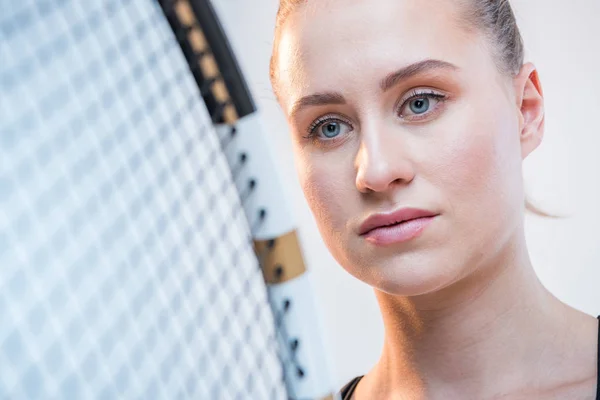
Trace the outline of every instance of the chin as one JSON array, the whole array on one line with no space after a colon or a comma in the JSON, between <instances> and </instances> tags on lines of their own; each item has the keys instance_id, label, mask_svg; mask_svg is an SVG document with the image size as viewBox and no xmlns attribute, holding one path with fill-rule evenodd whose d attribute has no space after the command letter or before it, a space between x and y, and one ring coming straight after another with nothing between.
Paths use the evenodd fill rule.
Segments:
<instances>
[{"instance_id":1,"label":"chin","mask_svg":"<svg viewBox=\"0 0 600 400\"><path fill-rule=\"evenodd\" d=\"M401 252L397 250L387 249L383 251L360 251L360 245L353 248L357 250L354 254L347 254L345 260L339 260L341 265L351 274L373 288L391 295L404 296L415 296L430 293L441 289L454 283L463 272L459 266L464 264L454 262L449 264L447 260L457 260L457 255L445 254L444 249L440 247L430 247Z\"/></svg>"}]
</instances>

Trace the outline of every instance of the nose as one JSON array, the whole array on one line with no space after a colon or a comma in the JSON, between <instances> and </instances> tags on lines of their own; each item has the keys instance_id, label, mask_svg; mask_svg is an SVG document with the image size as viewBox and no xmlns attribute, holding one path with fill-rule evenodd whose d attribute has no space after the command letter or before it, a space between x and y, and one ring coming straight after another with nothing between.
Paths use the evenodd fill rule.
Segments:
<instances>
[{"instance_id":1,"label":"nose","mask_svg":"<svg viewBox=\"0 0 600 400\"><path fill-rule=\"evenodd\" d=\"M409 156L409 151L399 138L399 132L388 132L383 133L379 132L372 132L369 134L363 134L360 147L357 153L355 161L357 173L356 174L356 186L359 191L363 193L376 192L384 192L393 187L411 182L415 176L415 171L413 163Z\"/></svg>"}]
</instances>

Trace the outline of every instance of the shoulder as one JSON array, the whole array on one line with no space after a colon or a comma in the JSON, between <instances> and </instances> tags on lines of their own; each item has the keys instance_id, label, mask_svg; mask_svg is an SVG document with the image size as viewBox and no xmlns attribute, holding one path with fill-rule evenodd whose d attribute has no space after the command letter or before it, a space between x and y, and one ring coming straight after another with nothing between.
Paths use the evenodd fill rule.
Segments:
<instances>
[{"instance_id":1,"label":"shoulder","mask_svg":"<svg viewBox=\"0 0 600 400\"><path fill-rule=\"evenodd\" d=\"M597 378L595 374L594 376L579 382L574 382L568 385L564 385L553 390L547 393L543 398L551 400L573 399L590 400L594 400L599 399L597 392Z\"/></svg>"}]
</instances>

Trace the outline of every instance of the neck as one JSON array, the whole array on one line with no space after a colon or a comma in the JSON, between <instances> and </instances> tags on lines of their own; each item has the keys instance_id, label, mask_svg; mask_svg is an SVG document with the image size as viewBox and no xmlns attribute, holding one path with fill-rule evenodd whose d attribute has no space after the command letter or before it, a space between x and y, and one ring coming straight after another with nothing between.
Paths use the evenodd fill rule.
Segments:
<instances>
[{"instance_id":1,"label":"neck","mask_svg":"<svg viewBox=\"0 0 600 400\"><path fill-rule=\"evenodd\" d=\"M518 389L523 383L523 371L544 369L539 364L552 360L541 356L548 353L549 346L561 346L568 340L564 317L572 311L545 289L535 274L522 238L504 248L492 259L477 267L476 272L439 291L412 297L400 297L377 291L376 295L382 312L385 329L385 338L382 355L370 378L378 383L371 386L379 388L381 398L403 398L396 395L403 393L413 398L483 398L493 394Z\"/></svg>"}]
</instances>

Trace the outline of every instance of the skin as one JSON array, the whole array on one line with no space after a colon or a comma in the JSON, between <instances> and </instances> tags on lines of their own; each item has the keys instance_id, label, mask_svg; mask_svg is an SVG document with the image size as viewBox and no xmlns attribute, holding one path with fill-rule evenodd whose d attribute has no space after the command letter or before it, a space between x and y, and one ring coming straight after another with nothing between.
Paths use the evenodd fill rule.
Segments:
<instances>
[{"instance_id":1,"label":"skin","mask_svg":"<svg viewBox=\"0 0 600 400\"><path fill-rule=\"evenodd\" d=\"M534 64L525 63L516 77L500 72L492 43L480 31L464 29L460 22L461 10L454 0L374 0L311 0L291 13L283 26L277 54L276 90L293 135L295 157L300 183L327 247L346 271L374 288L384 321L385 337L381 358L356 388L355 399L595 399L598 320L561 302L540 283L529 258L524 233L523 160L541 144L544 127L543 91ZM404 243L378 247L358 234L359 225L372 213L389 211L404 207L418 207L439 214L420 237ZM397 80L384 92L381 81L406 66L433 59L417 67L418 72ZM423 106L423 93L442 94L444 99L429 98L429 108ZM320 124L311 138L307 132L316 119ZM323 134L330 128L336 136L331 140ZM405 102L414 93L421 97Z\"/></svg>"}]
</instances>

